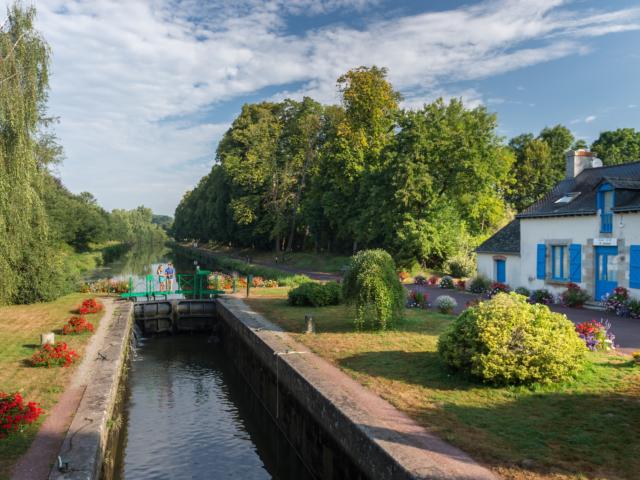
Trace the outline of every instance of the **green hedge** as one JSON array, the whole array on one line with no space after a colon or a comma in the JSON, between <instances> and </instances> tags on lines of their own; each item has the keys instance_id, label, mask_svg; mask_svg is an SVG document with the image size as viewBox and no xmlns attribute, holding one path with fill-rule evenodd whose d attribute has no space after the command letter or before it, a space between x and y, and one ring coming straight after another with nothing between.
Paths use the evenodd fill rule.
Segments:
<instances>
[{"instance_id":1,"label":"green hedge","mask_svg":"<svg viewBox=\"0 0 640 480\"><path fill-rule=\"evenodd\" d=\"M342 298L341 286L336 282L330 282L323 284L312 282L306 282L288 292L288 301L291 306L306 306L319 307L331 305L336 305L340 303Z\"/></svg>"}]
</instances>

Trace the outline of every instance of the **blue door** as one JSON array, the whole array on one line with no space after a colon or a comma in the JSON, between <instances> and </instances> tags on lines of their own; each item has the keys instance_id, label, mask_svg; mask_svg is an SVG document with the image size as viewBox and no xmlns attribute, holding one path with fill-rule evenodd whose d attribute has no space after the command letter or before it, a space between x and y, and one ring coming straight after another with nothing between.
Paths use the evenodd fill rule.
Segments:
<instances>
[{"instance_id":1,"label":"blue door","mask_svg":"<svg viewBox=\"0 0 640 480\"><path fill-rule=\"evenodd\" d=\"M595 247L595 275L596 279L595 284L595 300L600 301L604 295L609 294L617 287L616 272L612 268L612 257L615 257L618 253L617 247Z\"/></svg>"},{"instance_id":2,"label":"blue door","mask_svg":"<svg viewBox=\"0 0 640 480\"><path fill-rule=\"evenodd\" d=\"M497 282L506 283L506 261L504 260L495 260L496 270L496 280Z\"/></svg>"}]
</instances>

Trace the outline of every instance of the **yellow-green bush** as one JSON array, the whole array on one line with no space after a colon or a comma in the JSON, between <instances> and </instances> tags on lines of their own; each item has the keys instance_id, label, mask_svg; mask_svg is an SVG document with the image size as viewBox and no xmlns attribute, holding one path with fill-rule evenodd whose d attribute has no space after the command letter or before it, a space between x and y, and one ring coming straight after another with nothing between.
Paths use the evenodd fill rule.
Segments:
<instances>
[{"instance_id":1,"label":"yellow-green bush","mask_svg":"<svg viewBox=\"0 0 640 480\"><path fill-rule=\"evenodd\" d=\"M521 295L500 293L491 299L468 309L457 318L449 329L440 336L437 349L443 361L451 367L471 374L491 383L502 384L515 384L558 381L574 375L580 370L587 350L583 341L578 337L573 324L564 315L553 312L545 305L531 304Z\"/></svg>"}]
</instances>

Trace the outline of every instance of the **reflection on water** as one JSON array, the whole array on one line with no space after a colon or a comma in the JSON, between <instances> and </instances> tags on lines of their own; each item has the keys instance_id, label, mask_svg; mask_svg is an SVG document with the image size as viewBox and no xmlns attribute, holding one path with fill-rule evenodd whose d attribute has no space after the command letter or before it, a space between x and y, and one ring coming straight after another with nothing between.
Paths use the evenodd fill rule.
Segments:
<instances>
[{"instance_id":1,"label":"reflection on water","mask_svg":"<svg viewBox=\"0 0 640 480\"><path fill-rule=\"evenodd\" d=\"M89 279L94 280L106 278L112 278L118 280L128 280L130 275L142 278L146 275L155 273L154 269L160 263L166 263L171 261L170 249L163 245L133 245L131 248L122 250L115 249L113 253L105 255L105 262L103 266L95 270Z\"/></svg>"},{"instance_id":2,"label":"reflection on water","mask_svg":"<svg viewBox=\"0 0 640 480\"><path fill-rule=\"evenodd\" d=\"M210 343L206 336L175 336L149 339L138 349L138 356L134 359L128 380L129 394L124 406L125 429L115 471L115 478L140 479L267 479L274 478L283 480L312 478L255 397L216 344Z\"/></svg>"}]
</instances>

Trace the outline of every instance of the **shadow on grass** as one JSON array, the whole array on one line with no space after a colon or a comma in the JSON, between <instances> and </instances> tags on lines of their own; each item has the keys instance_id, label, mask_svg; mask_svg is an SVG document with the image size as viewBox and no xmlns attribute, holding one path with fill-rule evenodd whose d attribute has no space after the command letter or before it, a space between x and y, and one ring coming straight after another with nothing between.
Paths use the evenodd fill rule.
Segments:
<instances>
[{"instance_id":1,"label":"shadow on grass","mask_svg":"<svg viewBox=\"0 0 640 480\"><path fill-rule=\"evenodd\" d=\"M38 344L23 344L22 347L27 349L31 349L34 350L40 347L40 345Z\"/></svg>"},{"instance_id":2,"label":"shadow on grass","mask_svg":"<svg viewBox=\"0 0 640 480\"><path fill-rule=\"evenodd\" d=\"M636 395L615 393L591 394L584 393L548 392L519 395L509 402L498 402L489 405L475 406L459 403L446 403L442 410L453 415L463 425L486 432L488 441L486 446L478 446L484 457L496 456L496 465L512 462L542 473L580 473L592 478L636 478L640 468L640 438L637 433L637 427L640 423L640 401ZM501 447L489 453L491 442ZM461 446L465 445L464 432L460 433Z\"/></svg>"},{"instance_id":3,"label":"shadow on grass","mask_svg":"<svg viewBox=\"0 0 640 480\"><path fill-rule=\"evenodd\" d=\"M493 466L526 470L542 474L583 474L590 478L635 478L640 470L640 437L636 434L640 421L640 395L627 387L618 387L617 381L601 369L601 381L609 377L608 386L601 388L598 381L583 381L566 385L553 385L529 389L525 387L494 387L449 371L440 361L436 352L383 351L362 353L339 360L340 367L369 376L401 382L408 385L393 384L394 391L406 393L412 402L407 408L414 417L443 434L445 438L480 460ZM604 364L608 367L626 369L632 367L632 362ZM395 441L421 444L422 438L400 437ZM602 394L593 391L602 388ZM385 438L385 432L380 432L381 438Z\"/></svg>"},{"instance_id":4,"label":"shadow on grass","mask_svg":"<svg viewBox=\"0 0 640 480\"><path fill-rule=\"evenodd\" d=\"M340 366L347 369L374 377L379 377L433 389L442 390L465 390L490 387L470 377L450 371L441 361L437 352L431 351L410 352L402 351L381 351L379 352L367 352L358 354L339 360Z\"/></svg>"}]
</instances>

